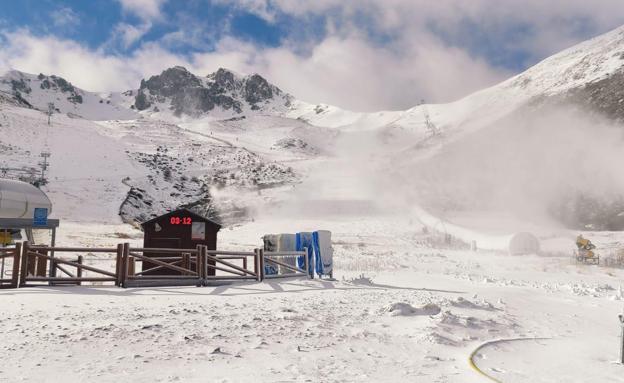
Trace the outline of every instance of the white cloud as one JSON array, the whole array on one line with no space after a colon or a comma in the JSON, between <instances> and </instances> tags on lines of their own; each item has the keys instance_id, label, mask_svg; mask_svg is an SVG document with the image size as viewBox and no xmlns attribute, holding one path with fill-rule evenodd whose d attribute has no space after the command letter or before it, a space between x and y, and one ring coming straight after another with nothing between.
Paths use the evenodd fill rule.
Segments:
<instances>
[{"instance_id":1,"label":"white cloud","mask_svg":"<svg viewBox=\"0 0 624 383\"><path fill-rule=\"evenodd\" d=\"M489 42L511 49L525 49L531 63L563 49L591 35L603 33L624 23L624 8L621 0L601 0L597 1L577 0L511 0L502 2L498 0L446 0L442 1L418 0L314 0L227 0L231 4L235 4L273 23L280 13L303 19L310 15L324 15L333 29L353 28L366 15L363 28L379 33L390 33L405 35L430 34L429 26L434 25L453 40L469 40L465 34L479 36L480 42L487 38ZM509 30L516 31L514 39L510 41ZM466 23L471 23L474 29L465 29Z\"/></svg>"},{"instance_id":2,"label":"white cloud","mask_svg":"<svg viewBox=\"0 0 624 383\"><path fill-rule=\"evenodd\" d=\"M403 47L402 51L398 52L374 46L357 37L341 38L330 37L318 44L308 56L302 57L285 48L275 48L258 51L254 46L230 39L222 42L215 52L193 56L193 65L203 73L208 73L221 66L245 73L258 72L283 89L306 101L329 103L356 110L401 109L413 106L421 99L434 100L455 99L489 84L493 84L507 77L509 73L490 68L484 61L472 58L461 50L446 47L436 40L423 39Z\"/></svg>"},{"instance_id":3,"label":"white cloud","mask_svg":"<svg viewBox=\"0 0 624 383\"><path fill-rule=\"evenodd\" d=\"M250 13L253 13L267 21L273 22L275 14L271 9L269 2L265 0L238 0L234 1L228 0L213 0L213 4L218 4L226 6L234 6L235 8L244 10Z\"/></svg>"},{"instance_id":4,"label":"white cloud","mask_svg":"<svg viewBox=\"0 0 624 383\"><path fill-rule=\"evenodd\" d=\"M57 27L70 27L75 26L80 24L80 19L78 15L70 8L66 7L62 7L53 11L50 15L52 19L53 24Z\"/></svg>"},{"instance_id":5,"label":"white cloud","mask_svg":"<svg viewBox=\"0 0 624 383\"><path fill-rule=\"evenodd\" d=\"M39 73L54 74L62 76L75 85L84 89L94 91L116 91L137 88L141 78L159 72L165 67L181 64L186 64L173 55L153 44L147 44L134 54L124 57L104 53L100 50L90 50L70 40L63 40L52 37L41 37L35 36L24 30L17 31L3 34L5 41L3 48L0 52L0 66L4 70L12 68L35 74Z\"/></svg>"},{"instance_id":6,"label":"white cloud","mask_svg":"<svg viewBox=\"0 0 624 383\"><path fill-rule=\"evenodd\" d=\"M119 56L106 53L102 50L91 50L72 41L49 37L37 37L24 30L5 33L6 49L0 51L0 61L6 66L32 73L40 72L61 75L78 86L88 90L101 91L123 90L137 87L140 80L173 65L183 65L203 76L222 66L244 73L258 72L285 90L300 98L314 102L324 102L360 110L372 110L380 108L403 108L411 106L421 98L449 96L458 97L487 83L492 83L502 78L504 74L492 72L485 63L471 58L459 50L449 50L433 41L425 41L406 47L407 51L400 54L373 46L359 38L329 38L317 45L309 56L302 57L285 48L258 49L253 45L229 38L222 40L214 52L196 54L188 59L171 53L155 43L144 44L129 56Z\"/></svg>"},{"instance_id":7,"label":"white cloud","mask_svg":"<svg viewBox=\"0 0 624 383\"><path fill-rule=\"evenodd\" d=\"M132 13L144 21L152 21L161 19L162 16L161 11L161 6L168 0L118 0L121 5L123 10L126 12Z\"/></svg>"},{"instance_id":8,"label":"white cloud","mask_svg":"<svg viewBox=\"0 0 624 383\"><path fill-rule=\"evenodd\" d=\"M533 62L581 40L589 34L601 33L624 22L624 8L613 7L618 0L607 0L591 5L579 0L553 0L549 2L534 0L506 2L504 7L492 0L430 2L422 0L355 1L319 0L313 2L289 0L238 0L238 6L254 12L271 22L279 23L282 11L303 20L311 14L326 14L326 36L319 40L289 40L286 36L280 47L261 47L229 37L222 38L211 51L184 56L171 53L167 48L183 42L195 41L194 46L201 46L206 30L187 23L156 42L136 44L159 18L162 1L120 0L127 12L140 12L143 22L138 25L118 24L112 39L125 48L136 47L125 56L106 53L106 49L92 50L71 41L50 37L36 37L25 30L8 32L0 54L1 65L35 73L41 72L60 74L84 89L102 91L136 88L140 80L173 65L182 65L202 76L222 66L243 73L258 72L283 89L306 101L327 103L354 110L402 109L413 106L422 98L430 102L448 102L502 80L512 74L506 69L494 66L484 56L452 41L467 33L464 20L479 21L480 38L514 52L524 50ZM511 37L506 35L511 25L523 26L526 30ZM371 30L376 34L386 34L391 37L382 43L371 37ZM428 27L433 24L448 37L443 40ZM363 15L370 17L364 25L358 18Z\"/></svg>"},{"instance_id":9,"label":"white cloud","mask_svg":"<svg viewBox=\"0 0 624 383\"><path fill-rule=\"evenodd\" d=\"M136 43L147 33L151 30L152 26L156 22L162 21L163 17L161 10L162 5L168 0L118 0L124 12L132 14L141 19L140 23L136 23L120 22L115 25L108 40L102 46L106 48L122 46L125 50L131 47Z\"/></svg>"},{"instance_id":10,"label":"white cloud","mask_svg":"<svg viewBox=\"0 0 624 383\"><path fill-rule=\"evenodd\" d=\"M151 22L145 22L145 23L134 25L126 23L120 23L115 26L112 33L109 43L114 44L117 42L121 43L124 49L128 49L137 42L150 30L152 26Z\"/></svg>"}]
</instances>

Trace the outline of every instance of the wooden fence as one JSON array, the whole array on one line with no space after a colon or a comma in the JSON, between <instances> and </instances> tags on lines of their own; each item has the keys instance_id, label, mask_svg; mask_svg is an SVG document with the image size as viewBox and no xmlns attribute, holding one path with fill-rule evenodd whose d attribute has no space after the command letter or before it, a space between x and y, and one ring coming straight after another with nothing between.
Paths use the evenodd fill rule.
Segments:
<instances>
[{"instance_id":1,"label":"wooden fence","mask_svg":"<svg viewBox=\"0 0 624 383\"><path fill-rule=\"evenodd\" d=\"M61 253L77 254L78 253L117 253L115 261L116 265L119 259L120 251L124 245L120 245L116 248L74 248L39 246L31 246L28 242L23 243L19 287L32 286L34 281L39 283L44 282L51 285L64 284L80 284L83 282L97 282L101 283L110 282L116 282L118 279L118 272L99 268L84 264L84 256L78 254L76 260L71 260L57 256ZM89 275L84 275L89 271ZM94 276L90 273L97 274ZM76 272L72 272L74 268Z\"/></svg>"},{"instance_id":2,"label":"wooden fence","mask_svg":"<svg viewBox=\"0 0 624 383\"><path fill-rule=\"evenodd\" d=\"M9 249L5 248L0 250L0 288L17 288L18 286L20 263L21 249L21 245L19 242L14 249Z\"/></svg>"},{"instance_id":3,"label":"wooden fence","mask_svg":"<svg viewBox=\"0 0 624 383\"><path fill-rule=\"evenodd\" d=\"M312 278L307 272L308 268L307 255L304 269L277 259L285 257L296 257L305 255L305 251L295 252L266 253L261 249L255 249L251 252L214 250L208 250L206 246L199 245L194 249L132 248L129 243L118 244L116 248L81 248L37 246L25 242L12 249L0 249L0 287L9 288L48 285L79 285L86 283L126 287L171 286L204 286L218 282L249 280L260 282L267 278L276 278L306 276ZM276 275L266 275L265 270L266 263L278 266L280 272ZM92 265L100 261L107 262L110 268ZM10 259L10 272L5 272L5 259ZM142 262L142 270L138 272L137 263ZM153 273L167 271L165 275Z\"/></svg>"},{"instance_id":4,"label":"wooden fence","mask_svg":"<svg viewBox=\"0 0 624 383\"><path fill-rule=\"evenodd\" d=\"M308 262L307 249L302 251L274 252L266 252L262 251L264 261L268 264L274 265L277 272L278 273L265 275L265 278L282 278L298 276L313 276L313 273L308 275L309 266ZM299 267L297 257L303 257L304 261L304 267ZM286 259L293 260L295 261L292 263L287 263Z\"/></svg>"}]
</instances>

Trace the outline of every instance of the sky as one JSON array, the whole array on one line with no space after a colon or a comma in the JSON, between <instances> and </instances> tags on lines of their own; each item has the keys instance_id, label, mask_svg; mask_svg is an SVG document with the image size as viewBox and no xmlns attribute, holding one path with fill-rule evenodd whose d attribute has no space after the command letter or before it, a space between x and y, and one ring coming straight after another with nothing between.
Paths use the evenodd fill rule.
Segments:
<instances>
[{"instance_id":1,"label":"sky","mask_svg":"<svg viewBox=\"0 0 624 383\"><path fill-rule=\"evenodd\" d=\"M26 72L60 75L85 90L104 92L138 88L140 80L175 65L182 65L198 75L206 75L222 67L244 74L258 73L282 89L305 101L330 104L357 111L396 110L409 108L423 101L430 103L450 102L510 77L563 49L624 24L624 7L621 0L437 0L154 0L0 0L0 71L15 69Z\"/></svg>"}]
</instances>

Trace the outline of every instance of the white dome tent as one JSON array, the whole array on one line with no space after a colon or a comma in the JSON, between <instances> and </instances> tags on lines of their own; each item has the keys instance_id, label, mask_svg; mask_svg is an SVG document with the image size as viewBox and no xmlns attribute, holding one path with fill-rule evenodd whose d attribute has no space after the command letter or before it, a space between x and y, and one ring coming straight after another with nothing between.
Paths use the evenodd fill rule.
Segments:
<instances>
[{"instance_id":1,"label":"white dome tent","mask_svg":"<svg viewBox=\"0 0 624 383\"><path fill-rule=\"evenodd\" d=\"M540 241L536 236L531 233L527 232L519 232L512 236L509 242L509 253L512 255L524 255L535 254L539 253L540 247Z\"/></svg>"}]
</instances>

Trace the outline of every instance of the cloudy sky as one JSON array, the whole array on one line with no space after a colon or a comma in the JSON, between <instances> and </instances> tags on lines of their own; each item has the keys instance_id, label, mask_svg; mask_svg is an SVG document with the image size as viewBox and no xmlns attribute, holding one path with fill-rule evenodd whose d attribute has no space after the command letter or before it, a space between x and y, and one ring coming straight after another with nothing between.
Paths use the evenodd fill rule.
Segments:
<instances>
[{"instance_id":1,"label":"cloudy sky","mask_svg":"<svg viewBox=\"0 0 624 383\"><path fill-rule=\"evenodd\" d=\"M281 88L306 101L334 104L348 109L365 111L407 108L421 102L449 102L506 78L569 46L624 24L624 7L621 0L350 0L40 0L0 0L0 71L12 68L28 72L62 75L79 87L94 91L110 91L137 88L141 78L158 73L166 67L181 65L202 76L224 66L241 73L259 73Z\"/></svg>"}]
</instances>

